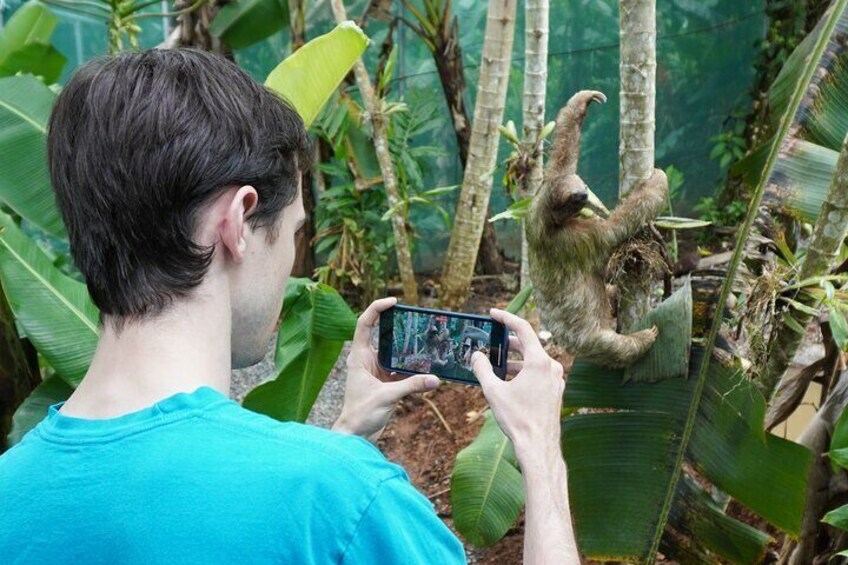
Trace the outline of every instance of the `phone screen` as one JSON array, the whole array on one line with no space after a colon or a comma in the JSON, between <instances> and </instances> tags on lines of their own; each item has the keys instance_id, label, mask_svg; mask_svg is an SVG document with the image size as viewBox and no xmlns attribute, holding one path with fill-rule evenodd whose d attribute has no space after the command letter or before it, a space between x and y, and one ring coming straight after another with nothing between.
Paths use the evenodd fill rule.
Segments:
<instances>
[{"instance_id":1,"label":"phone screen","mask_svg":"<svg viewBox=\"0 0 848 565\"><path fill-rule=\"evenodd\" d=\"M390 359L390 369L416 373L431 373L443 378L478 383L471 369L471 355L479 350L491 358L493 323L489 321L440 313L410 311L393 307L390 353L385 357ZM498 347L498 357L502 353Z\"/></svg>"}]
</instances>

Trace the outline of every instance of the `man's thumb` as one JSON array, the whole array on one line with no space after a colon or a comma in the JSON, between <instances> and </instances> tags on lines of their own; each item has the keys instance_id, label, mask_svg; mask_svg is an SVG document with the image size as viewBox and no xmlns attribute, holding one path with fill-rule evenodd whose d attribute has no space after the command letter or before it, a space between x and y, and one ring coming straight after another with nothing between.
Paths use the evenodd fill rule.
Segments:
<instances>
[{"instance_id":1,"label":"man's thumb","mask_svg":"<svg viewBox=\"0 0 848 565\"><path fill-rule=\"evenodd\" d=\"M494 374L492 366L488 358L484 353L477 351L472 355L471 360L472 370L478 380L484 388L492 386L493 381L497 380L497 378Z\"/></svg>"},{"instance_id":2,"label":"man's thumb","mask_svg":"<svg viewBox=\"0 0 848 565\"><path fill-rule=\"evenodd\" d=\"M439 386L440 381L437 376L430 374L421 374L412 376L402 380L385 384L391 392L393 400L398 400L410 394L424 392L435 389Z\"/></svg>"}]
</instances>

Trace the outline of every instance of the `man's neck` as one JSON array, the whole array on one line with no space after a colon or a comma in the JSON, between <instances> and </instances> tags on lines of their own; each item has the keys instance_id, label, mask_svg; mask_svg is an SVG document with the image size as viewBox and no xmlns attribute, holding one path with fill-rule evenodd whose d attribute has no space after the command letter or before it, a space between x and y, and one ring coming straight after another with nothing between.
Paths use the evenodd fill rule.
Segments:
<instances>
[{"instance_id":1,"label":"man's neck","mask_svg":"<svg viewBox=\"0 0 848 565\"><path fill-rule=\"evenodd\" d=\"M162 399L180 392L192 392L200 386L209 386L224 394L229 395L232 362L231 357L231 320L228 315L229 303L213 310L207 306L185 303L153 320L130 324L117 336L109 324L105 324L89 369L81 383L59 411L65 415L93 419L111 418L142 409Z\"/></svg>"}]
</instances>

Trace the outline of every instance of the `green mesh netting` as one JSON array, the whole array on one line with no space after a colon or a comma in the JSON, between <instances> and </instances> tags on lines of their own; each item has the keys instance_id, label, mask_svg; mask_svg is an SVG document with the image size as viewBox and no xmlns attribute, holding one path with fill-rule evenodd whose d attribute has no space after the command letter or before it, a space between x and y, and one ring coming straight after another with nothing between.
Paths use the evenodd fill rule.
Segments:
<instances>
[{"instance_id":1,"label":"green mesh netting","mask_svg":"<svg viewBox=\"0 0 848 565\"><path fill-rule=\"evenodd\" d=\"M745 101L752 83L755 42L764 36L766 21L762 0L742 3L736 0L657 0L658 43L656 160L661 169L674 164L685 176L678 213L686 213L700 198L713 193L720 178L719 164L709 159L711 137L721 132L722 122L736 105ZM552 0L550 16L549 71L546 114L549 121L576 90L590 88L606 92L609 103L593 108L585 124L580 171L586 181L609 207L617 198L618 155L618 0ZM61 82L81 63L106 51L106 31L104 23L54 7L61 21L54 34L54 44L69 58ZM403 28L397 40L399 48L394 92L408 96L416 89L445 102L430 53L410 30ZM473 112L478 67L485 23L486 3L478 0L454 0L454 12L458 16L466 73L469 113ZM460 183L461 173L447 107L443 105L439 125L415 143L444 146L447 155L432 161L425 177L429 188ZM413 212L413 220L419 232L415 254L416 267L422 271L439 267L450 236L435 212ZM287 34L283 32L236 54L238 63L260 82L289 51ZM524 21L523 4L519 6L505 119L521 124L521 92L523 76ZM328 1L309 2L306 37L313 37L334 27ZM144 18L141 47L152 47L163 40L171 24L160 18ZM516 222L497 222L498 239L510 257L517 258L521 244ZM373 40L365 59L372 71L388 25L370 21L365 31ZM492 205L495 214L510 204L502 182L503 168L495 172ZM0 14L6 20L22 1L0 0ZM346 2L349 14L359 16L366 1ZM160 12L173 3L165 1L149 10ZM457 193L445 197L445 207L451 208ZM510 150L501 142L501 162ZM393 2L393 10L403 11L399 2Z\"/></svg>"}]
</instances>

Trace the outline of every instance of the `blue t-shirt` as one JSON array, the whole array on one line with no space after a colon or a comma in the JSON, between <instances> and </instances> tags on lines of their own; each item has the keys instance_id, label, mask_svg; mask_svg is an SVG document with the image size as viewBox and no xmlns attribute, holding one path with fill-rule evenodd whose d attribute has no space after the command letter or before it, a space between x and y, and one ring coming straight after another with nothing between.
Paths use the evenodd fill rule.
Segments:
<instances>
[{"instance_id":1,"label":"blue t-shirt","mask_svg":"<svg viewBox=\"0 0 848 565\"><path fill-rule=\"evenodd\" d=\"M96 420L71 417L58 412L62 402L49 406L47 417L0 458L0 562L7 564L74 563L215 564L440 563L465 563L464 547L435 514L431 502L412 486L404 469L387 461L377 448L364 439L296 423L284 423L248 410L211 387L201 386L191 393L177 393L143 409L114 418Z\"/></svg>"}]
</instances>

